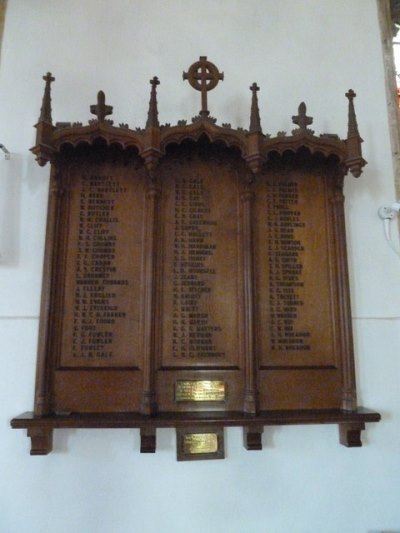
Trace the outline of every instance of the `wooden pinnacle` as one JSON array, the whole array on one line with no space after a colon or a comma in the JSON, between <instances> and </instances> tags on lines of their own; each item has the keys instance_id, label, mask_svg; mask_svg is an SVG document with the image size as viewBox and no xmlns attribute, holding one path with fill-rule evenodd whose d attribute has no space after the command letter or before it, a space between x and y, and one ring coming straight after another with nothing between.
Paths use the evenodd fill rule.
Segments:
<instances>
[{"instance_id":1,"label":"wooden pinnacle","mask_svg":"<svg viewBox=\"0 0 400 533\"><path fill-rule=\"evenodd\" d=\"M42 103L41 111L40 113L39 122L46 122L52 125L51 101L51 84L55 79L49 71L42 79L46 82L45 87Z\"/></svg>"}]
</instances>

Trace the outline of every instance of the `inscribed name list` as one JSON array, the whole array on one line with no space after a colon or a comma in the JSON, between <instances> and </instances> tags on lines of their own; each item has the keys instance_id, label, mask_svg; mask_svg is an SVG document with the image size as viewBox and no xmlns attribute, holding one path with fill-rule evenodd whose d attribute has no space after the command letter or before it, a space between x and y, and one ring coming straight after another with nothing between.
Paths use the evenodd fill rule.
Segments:
<instances>
[{"instance_id":1,"label":"inscribed name list","mask_svg":"<svg viewBox=\"0 0 400 533\"><path fill-rule=\"evenodd\" d=\"M329 240L329 210L327 185L324 177L310 175L304 176L294 172L290 175L266 177L258 183L256 199L256 232L258 304L259 328L258 333L263 365L293 366L328 366L334 364L334 343L331 298L331 274Z\"/></svg>"},{"instance_id":2,"label":"inscribed name list","mask_svg":"<svg viewBox=\"0 0 400 533\"><path fill-rule=\"evenodd\" d=\"M165 223L164 240L164 268L163 301L164 305L163 356L165 363L173 366L201 360L211 364L225 364L236 359L238 351L237 330L237 307L232 302L238 303L238 242L237 185L235 180L222 166L217 172L211 163L197 162L195 173L190 167L178 169L165 180L163 191Z\"/></svg>"},{"instance_id":3,"label":"inscribed name list","mask_svg":"<svg viewBox=\"0 0 400 533\"><path fill-rule=\"evenodd\" d=\"M70 229L67 251L67 266L64 317L65 329L62 346L61 366L134 366L137 362L139 331L140 273L142 242L143 192L140 180L131 178L121 169L114 167L108 171L103 164L98 172L92 169L86 172L78 172L71 177L70 202Z\"/></svg>"}]
</instances>

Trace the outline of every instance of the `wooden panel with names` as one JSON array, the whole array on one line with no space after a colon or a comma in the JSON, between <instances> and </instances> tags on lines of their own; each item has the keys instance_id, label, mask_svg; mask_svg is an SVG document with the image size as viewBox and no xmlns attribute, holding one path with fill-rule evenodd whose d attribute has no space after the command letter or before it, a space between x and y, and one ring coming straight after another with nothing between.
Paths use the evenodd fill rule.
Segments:
<instances>
[{"instance_id":1,"label":"wooden panel with names","mask_svg":"<svg viewBox=\"0 0 400 533\"><path fill-rule=\"evenodd\" d=\"M144 185L138 173L117 163L103 165L73 166L69 176L69 225L66 260L65 301L64 300L62 347L59 365L63 368L79 367L139 367L140 331L141 272L143 241L143 219Z\"/></svg>"},{"instance_id":2,"label":"wooden panel with names","mask_svg":"<svg viewBox=\"0 0 400 533\"><path fill-rule=\"evenodd\" d=\"M333 314L334 306L330 240L332 240L329 216L329 185L325 177L316 173L293 170L289 172L277 172L263 175L256 184L255 219L255 241L258 318L257 334L260 368L321 367L334 367L336 363L336 352Z\"/></svg>"},{"instance_id":3,"label":"wooden panel with names","mask_svg":"<svg viewBox=\"0 0 400 533\"><path fill-rule=\"evenodd\" d=\"M163 259L162 308L162 350L161 366L170 368L191 367L214 368L235 367L239 364L240 344L238 321L240 306L239 281L239 222L238 179L229 166L193 155L188 159L184 159L176 164L172 162L164 167L162 181Z\"/></svg>"}]
</instances>

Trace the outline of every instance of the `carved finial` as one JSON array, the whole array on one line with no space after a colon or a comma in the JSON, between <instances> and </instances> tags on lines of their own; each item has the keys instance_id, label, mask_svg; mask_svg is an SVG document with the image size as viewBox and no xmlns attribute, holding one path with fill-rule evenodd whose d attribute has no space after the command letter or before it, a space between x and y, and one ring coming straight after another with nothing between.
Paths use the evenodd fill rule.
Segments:
<instances>
[{"instance_id":1,"label":"carved finial","mask_svg":"<svg viewBox=\"0 0 400 533\"><path fill-rule=\"evenodd\" d=\"M301 102L298 108L298 115L296 116L292 116L292 122L300 127L297 131L302 132L302 131L306 132L307 131L311 133L315 133L313 131L308 129L307 126L313 123L313 118L306 115L306 104L303 102ZM296 130L293 131L296 132Z\"/></svg>"},{"instance_id":2,"label":"carved finial","mask_svg":"<svg viewBox=\"0 0 400 533\"><path fill-rule=\"evenodd\" d=\"M356 93L351 89L344 95L349 99L348 114L348 139L352 136L359 136L358 127L356 119L354 104L353 100L356 96Z\"/></svg>"},{"instance_id":3,"label":"carved finial","mask_svg":"<svg viewBox=\"0 0 400 533\"><path fill-rule=\"evenodd\" d=\"M103 91L99 91L97 95L97 104L90 106L90 112L95 115L96 115L99 122L104 122L106 116L112 114L113 110L113 107L105 104L105 94Z\"/></svg>"},{"instance_id":4,"label":"carved finial","mask_svg":"<svg viewBox=\"0 0 400 533\"><path fill-rule=\"evenodd\" d=\"M51 83L56 80L49 71L44 77L43 75L43 79L46 83L42 103L42 105L40 113L39 122L46 122L52 125L51 106Z\"/></svg>"},{"instance_id":5,"label":"carved finial","mask_svg":"<svg viewBox=\"0 0 400 533\"><path fill-rule=\"evenodd\" d=\"M149 104L148 116L146 124L146 128L149 127L159 127L158 115L157 98L156 88L160 83L159 79L155 76L150 80L151 88L151 94Z\"/></svg>"},{"instance_id":6,"label":"carved finial","mask_svg":"<svg viewBox=\"0 0 400 533\"><path fill-rule=\"evenodd\" d=\"M224 74L219 72L218 68L214 64L207 60L207 56L200 56L199 61L194 63L189 67L188 72L183 72L183 80L187 79L192 87L201 92L201 99L202 107L200 113L200 117L208 117L210 112L207 108L207 92L215 88L219 81L224 79Z\"/></svg>"},{"instance_id":7,"label":"carved finial","mask_svg":"<svg viewBox=\"0 0 400 533\"><path fill-rule=\"evenodd\" d=\"M362 173L362 169L366 162L362 157L361 144L363 141L359 134L355 111L354 103L353 101L357 94L351 89L344 95L349 99L348 112L348 132L346 144L348 153L345 163L355 177L359 177Z\"/></svg>"},{"instance_id":8,"label":"carved finial","mask_svg":"<svg viewBox=\"0 0 400 533\"><path fill-rule=\"evenodd\" d=\"M249 87L252 92L252 98L251 109L250 122L249 133L255 133L257 132L262 133L260 118L259 111L257 93L260 89L255 82Z\"/></svg>"}]
</instances>

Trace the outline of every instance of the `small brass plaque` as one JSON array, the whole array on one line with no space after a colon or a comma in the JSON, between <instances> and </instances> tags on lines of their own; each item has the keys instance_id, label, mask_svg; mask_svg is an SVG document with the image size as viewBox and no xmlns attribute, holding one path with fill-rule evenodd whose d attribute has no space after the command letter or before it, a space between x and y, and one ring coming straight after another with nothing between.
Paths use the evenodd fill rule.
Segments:
<instances>
[{"instance_id":1,"label":"small brass plaque","mask_svg":"<svg viewBox=\"0 0 400 533\"><path fill-rule=\"evenodd\" d=\"M225 401L225 382L217 380L177 380L175 388L175 401L179 402L188 401L196 402L211 401Z\"/></svg>"},{"instance_id":2,"label":"small brass plaque","mask_svg":"<svg viewBox=\"0 0 400 533\"><path fill-rule=\"evenodd\" d=\"M224 448L224 432L222 427L208 426L200 428L196 427L180 428L176 428L177 440L177 457L178 461L208 460L211 459L223 459L225 455Z\"/></svg>"},{"instance_id":3,"label":"small brass plaque","mask_svg":"<svg viewBox=\"0 0 400 533\"><path fill-rule=\"evenodd\" d=\"M185 455L194 454L216 453L218 450L218 438L216 433L192 433L184 435L183 442L183 451Z\"/></svg>"}]
</instances>

